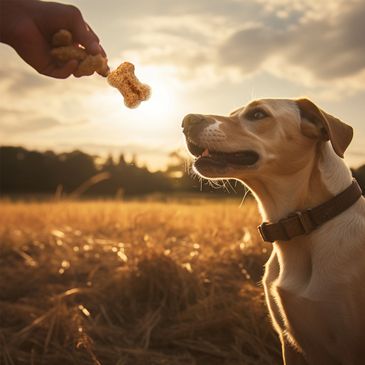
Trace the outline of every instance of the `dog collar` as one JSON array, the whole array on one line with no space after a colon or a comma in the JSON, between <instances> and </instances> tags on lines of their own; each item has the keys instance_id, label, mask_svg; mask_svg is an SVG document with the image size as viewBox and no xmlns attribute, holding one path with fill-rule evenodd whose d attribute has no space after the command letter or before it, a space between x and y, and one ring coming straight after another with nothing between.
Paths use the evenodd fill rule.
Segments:
<instances>
[{"instance_id":1,"label":"dog collar","mask_svg":"<svg viewBox=\"0 0 365 365\"><path fill-rule=\"evenodd\" d=\"M282 241L287 241L297 236L309 234L323 224L346 210L356 202L362 196L362 190L354 178L351 185L343 191L328 201L316 207L294 212L285 218L281 219L277 223L263 222L258 228L260 234L263 240L267 242Z\"/></svg>"}]
</instances>

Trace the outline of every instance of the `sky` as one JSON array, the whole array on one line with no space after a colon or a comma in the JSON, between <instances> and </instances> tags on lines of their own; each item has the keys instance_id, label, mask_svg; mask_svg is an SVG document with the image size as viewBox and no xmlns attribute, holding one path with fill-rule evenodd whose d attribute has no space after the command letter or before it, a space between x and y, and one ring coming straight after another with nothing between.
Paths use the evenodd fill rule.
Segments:
<instances>
[{"instance_id":1,"label":"sky","mask_svg":"<svg viewBox=\"0 0 365 365\"><path fill-rule=\"evenodd\" d=\"M185 148L184 139L181 130L181 120L187 113L218 114L224 115L254 99L267 97L278 98L291 98L308 97L324 110L336 116L354 128L354 138L344 157L350 166L357 167L365 163L365 124L363 120L365 112L365 2L361 0L218 0L138 0L130 1L70 0L64 2L78 6L86 20L98 35L107 54L112 70L125 60L135 64L137 77L152 87L152 97L134 110L126 108L118 91L109 86L105 79L97 75L78 79L56 80L38 74L20 59L10 47L0 44L0 55L2 66L0 70L0 145L20 145L40 150L70 151L76 149L103 156L124 153L127 157L137 153L140 162L154 169L163 168L171 151Z\"/></svg>"}]
</instances>

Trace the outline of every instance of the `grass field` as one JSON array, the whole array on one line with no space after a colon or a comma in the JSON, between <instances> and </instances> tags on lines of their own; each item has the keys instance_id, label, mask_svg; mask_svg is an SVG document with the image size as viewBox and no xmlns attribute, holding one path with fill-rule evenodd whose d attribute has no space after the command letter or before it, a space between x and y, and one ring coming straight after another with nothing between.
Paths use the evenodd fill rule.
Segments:
<instances>
[{"instance_id":1,"label":"grass field","mask_svg":"<svg viewBox=\"0 0 365 365\"><path fill-rule=\"evenodd\" d=\"M66 365L70 364L137 365L252 365L280 364L279 344L269 322L259 281L262 274L262 267L268 256L270 247L261 242L256 230L259 219L254 201L247 200L240 209L238 201L192 201L183 202L61 202L23 203L0 202L0 361L1 365Z\"/></svg>"}]
</instances>

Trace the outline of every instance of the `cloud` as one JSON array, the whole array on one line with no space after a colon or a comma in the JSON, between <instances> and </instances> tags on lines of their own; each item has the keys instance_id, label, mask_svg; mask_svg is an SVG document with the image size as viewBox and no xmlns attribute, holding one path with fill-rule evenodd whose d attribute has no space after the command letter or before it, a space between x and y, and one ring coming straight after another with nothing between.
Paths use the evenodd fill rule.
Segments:
<instances>
[{"instance_id":1,"label":"cloud","mask_svg":"<svg viewBox=\"0 0 365 365\"><path fill-rule=\"evenodd\" d=\"M9 47L3 47L0 43L0 57L2 61L2 66L0 70L0 88L2 89L2 93L6 93L14 97L22 98L28 96L28 93L41 92L54 85L57 84L57 80L42 75L38 73L28 65Z\"/></svg>"},{"instance_id":2,"label":"cloud","mask_svg":"<svg viewBox=\"0 0 365 365\"><path fill-rule=\"evenodd\" d=\"M315 18L303 16L302 21L288 25L283 21L281 29L272 26L268 23L242 29L235 32L223 43L219 51L219 58L221 65L234 66L240 69L243 74L265 69L285 76L288 67L297 70L294 76L300 80L302 70L306 76L312 76L312 81L335 81L341 79L355 78L365 70L365 44L362 39L365 32L365 3L360 1L352 1L333 12L329 15L324 12ZM273 63L282 71L270 69Z\"/></svg>"},{"instance_id":3,"label":"cloud","mask_svg":"<svg viewBox=\"0 0 365 365\"><path fill-rule=\"evenodd\" d=\"M352 93L365 88L365 66L363 62L365 54L365 44L362 40L362 36L365 32L365 3L359 0L334 0L330 2L315 2L308 0L231 0L224 3L224 7L221 1L194 1L188 0L182 3L169 3L168 8L161 12L154 11L166 5L166 1L155 1L156 9L152 9L144 0L137 5L147 5L137 17L135 5L131 4L128 10L133 16L126 18L120 28L127 39L122 55L145 65L166 65L174 67L180 80L186 85L195 79L195 86L205 85L208 79L211 86L215 85L223 80L238 82L254 76L259 73L268 73L276 77L288 80L311 90L325 95L327 87L331 85L330 98L344 93Z\"/></svg>"},{"instance_id":4,"label":"cloud","mask_svg":"<svg viewBox=\"0 0 365 365\"><path fill-rule=\"evenodd\" d=\"M22 113L13 113L11 118L3 118L0 124L0 129L2 133L7 134L36 132L37 131L48 129L62 125L56 118L50 117L41 116L35 117L24 117ZM1 109L0 113L2 113Z\"/></svg>"},{"instance_id":5,"label":"cloud","mask_svg":"<svg viewBox=\"0 0 365 365\"><path fill-rule=\"evenodd\" d=\"M8 91L13 94L19 95L20 94L22 95L26 93L41 89L44 89L50 85L49 80L45 77L31 71L30 72L26 71L17 71L11 81L8 87Z\"/></svg>"},{"instance_id":6,"label":"cloud","mask_svg":"<svg viewBox=\"0 0 365 365\"><path fill-rule=\"evenodd\" d=\"M128 27L136 30L129 40L133 43L125 52L139 52L147 63L171 64L189 67L195 64L199 65L208 62L212 62L212 59L206 59L206 54L211 55L212 51L218 42L222 41L236 28L231 25L227 24L227 19L219 15L195 14L183 15L176 18L164 15L154 16L149 16L145 15L128 22Z\"/></svg>"},{"instance_id":7,"label":"cloud","mask_svg":"<svg viewBox=\"0 0 365 365\"><path fill-rule=\"evenodd\" d=\"M232 69L238 69L243 77L262 71L307 85L317 86L324 81L333 83L341 79L346 79L347 85L362 88L363 79L355 80L364 67L365 43L361 41L365 28L365 3L361 0L335 0L323 2L316 2L309 0L207 0L176 2L165 0L141 0L134 2L117 2L108 8L96 0L89 0L86 5L85 0L76 0L72 2L79 7L98 33L106 49L111 60L129 59L148 65L172 65L177 69L181 80L189 80L199 78L199 74L216 76L208 78L212 83L231 78ZM31 92L44 90L59 94L78 92L89 93L92 88L101 88L102 80L85 81L65 80L52 80L38 75L27 66L17 73L13 71L0 78L2 83L6 82L9 93L27 96ZM103 12L103 17L98 16Z\"/></svg>"},{"instance_id":8,"label":"cloud","mask_svg":"<svg viewBox=\"0 0 365 365\"><path fill-rule=\"evenodd\" d=\"M28 99L36 99L44 103L52 94L54 101L61 96L73 94L73 96L91 94L97 88L106 86L105 79L97 75L90 77L79 79L71 76L67 79L56 79L39 74L28 65L12 51L10 47L2 47L0 42L0 58L2 61L2 66L0 70L0 91L3 97L7 98L14 104L18 103L22 104L26 103Z\"/></svg>"},{"instance_id":9,"label":"cloud","mask_svg":"<svg viewBox=\"0 0 365 365\"><path fill-rule=\"evenodd\" d=\"M87 121L83 119L77 119L66 123L55 117L40 114L33 110L29 110L15 109L7 107L0 107L0 114L2 117L0 123L0 130L2 134L8 134L12 135L16 134L36 132L46 130L57 127L64 127L75 126L87 123Z\"/></svg>"},{"instance_id":10,"label":"cloud","mask_svg":"<svg viewBox=\"0 0 365 365\"><path fill-rule=\"evenodd\" d=\"M89 14L91 18L102 15L103 13L103 19L114 18L119 14L122 21L126 22L128 19L138 17L142 15L157 16L177 16L195 14L222 14L231 13L241 17L245 14L241 11L257 7L257 0L227 0L223 1L219 0L190 0L173 2L170 0L141 0L130 2L121 1L119 2L114 2L112 6L107 6L98 0L75 0L71 2L80 7L81 10L87 12L86 19L89 20ZM85 4L87 1L87 7Z\"/></svg>"},{"instance_id":11,"label":"cloud","mask_svg":"<svg viewBox=\"0 0 365 365\"><path fill-rule=\"evenodd\" d=\"M221 48L218 56L223 66L228 65L236 66L245 74L253 72L260 68L265 61L273 54L280 51L281 45L286 36L282 33L277 31L273 31L262 25L256 25L256 26L244 29L234 33Z\"/></svg>"}]
</instances>

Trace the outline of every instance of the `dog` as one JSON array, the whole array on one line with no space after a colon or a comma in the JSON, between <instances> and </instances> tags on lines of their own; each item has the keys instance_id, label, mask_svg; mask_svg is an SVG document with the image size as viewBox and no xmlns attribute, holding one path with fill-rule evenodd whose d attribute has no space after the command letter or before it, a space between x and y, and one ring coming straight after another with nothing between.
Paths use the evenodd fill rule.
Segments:
<instances>
[{"instance_id":1,"label":"dog","mask_svg":"<svg viewBox=\"0 0 365 365\"><path fill-rule=\"evenodd\" d=\"M311 101L304 98L299 100L283 99L261 99L253 101L226 116L191 114L184 117L182 125L188 149L195 158L194 170L203 177L209 179L233 178L239 180L249 187L257 201L263 222L259 228L264 240L272 242L273 251L265 267L263 283L267 305L274 328L280 337L284 364L289 365L356 365L365 364L365 200L342 157L353 136L353 131L350 126L322 110Z\"/></svg>"}]
</instances>

